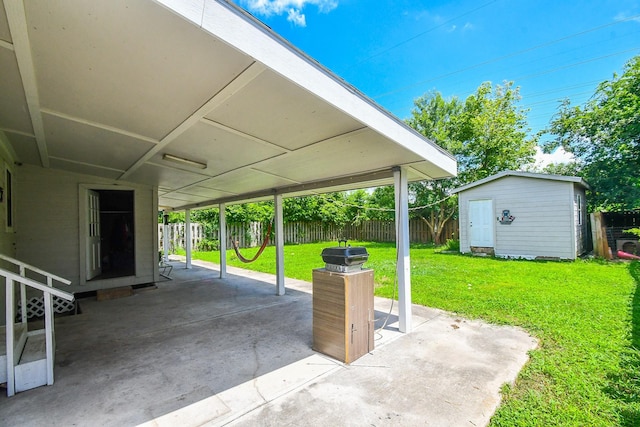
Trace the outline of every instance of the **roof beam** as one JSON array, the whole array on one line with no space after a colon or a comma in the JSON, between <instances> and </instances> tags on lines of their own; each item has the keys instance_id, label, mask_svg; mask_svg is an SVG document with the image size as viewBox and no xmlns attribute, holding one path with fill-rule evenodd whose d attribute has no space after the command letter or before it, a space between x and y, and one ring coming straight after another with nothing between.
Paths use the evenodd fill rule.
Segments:
<instances>
[{"instance_id":1,"label":"roof beam","mask_svg":"<svg viewBox=\"0 0 640 427\"><path fill-rule=\"evenodd\" d=\"M23 1L21 0L4 0L4 5L13 43L13 47L22 81L24 92L39 153L42 166L48 168L50 163L48 153L43 122L41 113L34 65L31 53L31 47L28 34L28 29Z\"/></svg>"},{"instance_id":2,"label":"roof beam","mask_svg":"<svg viewBox=\"0 0 640 427\"><path fill-rule=\"evenodd\" d=\"M216 205L222 203L235 203L253 199L258 199L279 194L285 194L303 192L307 192L315 190L341 186L357 183L375 181L393 177L393 169L385 169L378 171L357 175L334 178L332 179L292 185L250 193L211 200L183 206L176 210L182 211L186 209L201 208Z\"/></svg>"},{"instance_id":3,"label":"roof beam","mask_svg":"<svg viewBox=\"0 0 640 427\"><path fill-rule=\"evenodd\" d=\"M257 62L254 62L242 72L234 79L179 125L162 139L157 145L152 148L119 177L119 180L123 180L129 177L145 163L186 131L197 122L203 119L209 113L222 104L260 75L266 68Z\"/></svg>"}]
</instances>

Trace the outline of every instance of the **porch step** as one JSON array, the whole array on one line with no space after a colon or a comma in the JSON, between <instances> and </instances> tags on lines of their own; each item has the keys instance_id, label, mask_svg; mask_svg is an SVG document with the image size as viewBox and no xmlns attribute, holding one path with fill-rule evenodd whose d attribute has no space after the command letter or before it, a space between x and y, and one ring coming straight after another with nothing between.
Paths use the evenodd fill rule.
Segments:
<instances>
[{"instance_id":1,"label":"porch step","mask_svg":"<svg viewBox=\"0 0 640 427\"><path fill-rule=\"evenodd\" d=\"M35 332L37 333L29 333L26 342L20 361L15 368L15 388L16 392L20 392L48 384L47 383L46 341L44 333Z\"/></svg>"},{"instance_id":2,"label":"porch step","mask_svg":"<svg viewBox=\"0 0 640 427\"><path fill-rule=\"evenodd\" d=\"M6 383L8 379L7 364L6 331L4 326L0 328L0 383ZM22 323L18 323L14 325L14 337L16 344L14 351L14 358L19 358L22 353L27 341L27 325Z\"/></svg>"}]
</instances>

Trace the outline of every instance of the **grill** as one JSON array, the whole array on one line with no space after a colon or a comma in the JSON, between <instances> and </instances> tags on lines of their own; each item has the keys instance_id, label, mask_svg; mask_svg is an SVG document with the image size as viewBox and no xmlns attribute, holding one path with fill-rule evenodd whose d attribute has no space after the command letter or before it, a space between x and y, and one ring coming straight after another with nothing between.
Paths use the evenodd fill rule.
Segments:
<instances>
[{"instance_id":1,"label":"grill","mask_svg":"<svg viewBox=\"0 0 640 427\"><path fill-rule=\"evenodd\" d=\"M357 271L362 269L362 265L368 260L368 253L365 247L355 247L347 246L347 240L341 240L338 247L332 247L323 249L322 254L322 258L325 263L325 268L330 271L345 272ZM340 246L342 242L344 242L344 246Z\"/></svg>"}]
</instances>

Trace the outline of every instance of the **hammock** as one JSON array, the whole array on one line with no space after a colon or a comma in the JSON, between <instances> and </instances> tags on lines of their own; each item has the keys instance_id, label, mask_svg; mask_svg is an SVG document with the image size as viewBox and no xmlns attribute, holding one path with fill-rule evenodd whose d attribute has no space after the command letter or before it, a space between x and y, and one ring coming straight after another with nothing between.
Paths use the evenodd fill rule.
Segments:
<instances>
[{"instance_id":1,"label":"hammock","mask_svg":"<svg viewBox=\"0 0 640 427\"><path fill-rule=\"evenodd\" d=\"M246 258L240 254L239 249L238 242L232 239L232 245L235 252L239 260L244 263L250 263L255 261L262 253L268 244L272 228L272 222L270 222L263 242L258 251L251 259Z\"/></svg>"}]
</instances>

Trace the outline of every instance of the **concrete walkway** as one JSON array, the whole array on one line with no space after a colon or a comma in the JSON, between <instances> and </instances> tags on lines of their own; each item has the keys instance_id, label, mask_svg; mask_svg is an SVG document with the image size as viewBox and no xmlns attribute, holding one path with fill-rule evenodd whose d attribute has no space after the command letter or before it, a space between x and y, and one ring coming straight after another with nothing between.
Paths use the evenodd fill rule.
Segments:
<instances>
[{"instance_id":1,"label":"concrete walkway","mask_svg":"<svg viewBox=\"0 0 640 427\"><path fill-rule=\"evenodd\" d=\"M376 333L376 349L348 366L311 350L312 336L311 283L287 279L287 294L276 297L274 276L229 268L229 278L220 280L213 264L197 263L190 271L174 260L173 280L157 283L157 289L139 290L134 296L108 301L80 300L82 314L56 319L56 384L28 391L9 398L0 395L0 419L5 426L202 426L486 426L499 403L501 384L513 381L528 358L527 353L537 342L522 330L471 321L437 310L414 305L414 331L408 335L397 332L397 318L393 310L385 328ZM376 328L381 327L390 310L391 300L375 298Z\"/></svg>"}]
</instances>

